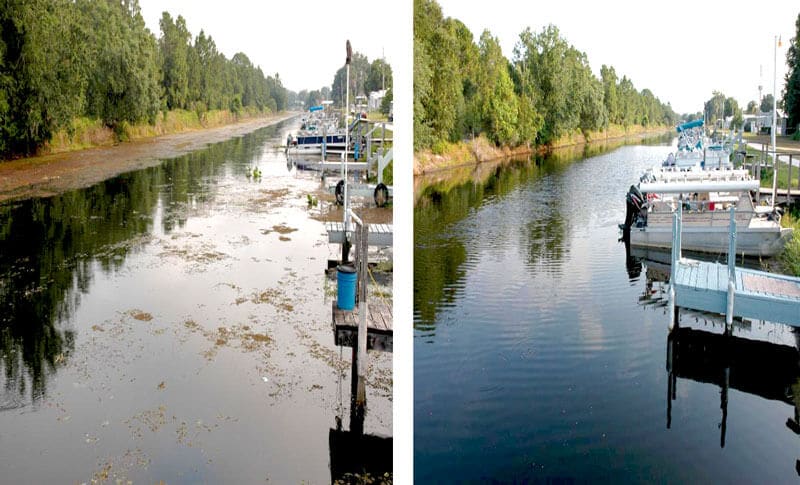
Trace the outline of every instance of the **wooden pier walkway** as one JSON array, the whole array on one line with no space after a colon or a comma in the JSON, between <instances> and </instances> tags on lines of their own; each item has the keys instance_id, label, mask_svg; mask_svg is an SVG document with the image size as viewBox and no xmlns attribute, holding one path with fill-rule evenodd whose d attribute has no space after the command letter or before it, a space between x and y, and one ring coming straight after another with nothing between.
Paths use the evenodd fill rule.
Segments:
<instances>
[{"instance_id":1,"label":"wooden pier walkway","mask_svg":"<svg viewBox=\"0 0 800 485\"><path fill-rule=\"evenodd\" d=\"M378 246L387 247L393 245L393 224L369 224L369 230L368 243L372 246ZM344 224L340 221L329 221L325 223L328 236L329 243L334 243L341 244L344 240Z\"/></svg>"},{"instance_id":2,"label":"wooden pier walkway","mask_svg":"<svg viewBox=\"0 0 800 485\"><path fill-rule=\"evenodd\" d=\"M393 328L392 305L388 302L374 300L368 304L367 327L367 350L393 352ZM332 312L335 341L338 346L353 347L357 345L360 309L361 305L357 305L355 309L351 311L338 309L337 302L332 301Z\"/></svg>"},{"instance_id":3,"label":"wooden pier walkway","mask_svg":"<svg viewBox=\"0 0 800 485\"><path fill-rule=\"evenodd\" d=\"M727 265L700 261L681 257L680 241L682 215L680 210L676 212L673 227L673 243L670 294L671 326L676 322L679 307L725 314L727 324L731 323L734 316L782 323L800 327L800 278L736 267L735 258L736 223L733 209L731 209L730 239Z\"/></svg>"}]
</instances>

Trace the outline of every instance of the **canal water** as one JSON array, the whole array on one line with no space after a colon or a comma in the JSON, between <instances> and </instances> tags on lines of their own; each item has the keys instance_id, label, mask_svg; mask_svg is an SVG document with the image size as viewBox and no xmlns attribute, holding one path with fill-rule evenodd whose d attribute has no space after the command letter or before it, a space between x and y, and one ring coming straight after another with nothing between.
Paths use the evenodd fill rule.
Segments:
<instances>
[{"instance_id":1,"label":"canal water","mask_svg":"<svg viewBox=\"0 0 800 485\"><path fill-rule=\"evenodd\" d=\"M617 147L601 153L557 154L549 158L507 162L491 167L467 168L433 180L419 180L415 196L414 313L414 472L416 483L456 482L523 483L639 482L654 483L797 483L800 466L800 436L797 422L800 405L800 339L789 327L765 322L736 322L732 336L723 336L723 320L712 315L682 311L681 329L669 337L666 304L667 266L628 255L617 225L624 219L624 195L643 169L661 162L674 147L668 141Z\"/></svg>"},{"instance_id":2,"label":"canal water","mask_svg":"<svg viewBox=\"0 0 800 485\"><path fill-rule=\"evenodd\" d=\"M338 257L338 245L328 245L324 221L342 218L315 172L297 172L278 147L299 124L294 119L140 171L128 173L88 188L49 198L17 201L0 206L0 483L331 483L331 456L344 454L332 436L346 434L350 425L350 350L334 346L330 307L336 296L336 281L325 274L328 257ZM363 433L389 439L392 434L392 354L371 353ZM369 210L370 222L390 222L392 209ZM383 298L391 298L391 278L376 290ZM262 170L260 179L247 176L254 166ZM309 205L308 194L320 200Z\"/></svg>"}]
</instances>

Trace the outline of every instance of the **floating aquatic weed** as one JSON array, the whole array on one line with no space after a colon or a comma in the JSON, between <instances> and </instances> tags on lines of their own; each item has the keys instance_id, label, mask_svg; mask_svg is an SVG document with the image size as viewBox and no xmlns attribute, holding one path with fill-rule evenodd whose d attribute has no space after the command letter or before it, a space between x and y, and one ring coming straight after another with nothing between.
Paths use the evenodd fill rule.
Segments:
<instances>
[{"instance_id":1,"label":"floating aquatic weed","mask_svg":"<svg viewBox=\"0 0 800 485\"><path fill-rule=\"evenodd\" d=\"M142 411L124 422L129 428L134 438L142 438L145 428L149 429L152 433L158 432L166 423L166 407L161 404L158 408Z\"/></svg>"},{"instance_id":2,"label":"floating aquatic weed","mask_svg":"<svg viewBox=\"0 0 800 485\"><path fill-rule=\"evenodd\" d=\"M137 309L133 309L126 312L126 313L136 320L143 321L151 321L153 318L151 314Z\"/></svg>"}]
</instances>

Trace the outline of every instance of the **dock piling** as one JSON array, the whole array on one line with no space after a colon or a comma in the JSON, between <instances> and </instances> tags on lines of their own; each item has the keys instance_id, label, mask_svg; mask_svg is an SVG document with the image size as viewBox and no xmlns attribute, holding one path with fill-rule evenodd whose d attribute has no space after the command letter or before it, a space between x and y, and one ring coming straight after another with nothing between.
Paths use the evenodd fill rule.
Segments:
<instances>
[{"instance_id":1,"label":"dock piling","mask_svg":"<svg viewBox=\"0 0 800 485\"><path fill-rule=\"evenodd\" d=\"M727 310L726 315L726 327L729 327L732 323L734 311L735 285L735 275L736 269L735 265L736 253L736 233L735 208L731 205L730 212L729 245L727 258L728 262Z\"/></svg>"}]
</instances>

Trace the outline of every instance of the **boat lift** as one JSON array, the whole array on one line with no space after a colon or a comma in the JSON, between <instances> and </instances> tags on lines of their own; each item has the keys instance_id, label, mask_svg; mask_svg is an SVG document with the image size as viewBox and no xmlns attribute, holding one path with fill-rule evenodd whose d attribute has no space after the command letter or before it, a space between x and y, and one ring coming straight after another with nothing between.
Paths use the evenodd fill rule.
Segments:
<instances>
[{"instance_id":1,"label":"boat lift","mask_svg":"<svg viewBox=\"0 0 800 485\"><path fill-rule=\"evenodd\" d=\"M375 203L378 207L385 207L389 201L393 196L393 186L388 186L383 183L383 172L385 168L393 159L393 150L391 147L385 154L380 147L378 153L366 161L367 172L369 166L373 163L377 162L377 184L353 182L347 182L348 169L355 168L352 162L345 162L345 154L342 154L341 169L340 171L341 177L335 184L328 184L327 188L329 192L335 194L337 204L346 206L345 197L352 195L367 197L372 196Z\"/></svg>"}]
</instances>

